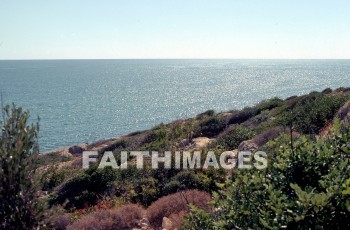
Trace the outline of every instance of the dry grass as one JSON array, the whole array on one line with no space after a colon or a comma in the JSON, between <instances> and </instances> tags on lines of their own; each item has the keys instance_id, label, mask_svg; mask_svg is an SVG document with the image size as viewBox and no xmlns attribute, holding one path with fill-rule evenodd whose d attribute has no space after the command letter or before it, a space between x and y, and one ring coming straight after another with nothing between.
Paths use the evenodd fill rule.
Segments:
<instances>
[{"instance_id":1,"label":"dry grass","mask_svg":"<svg viewBox=\"0 0 350 230\"><path fill-rule=\"evenodd\" d=\"M289 130L286 128L284 128L280 126L276 127L274 127L270 128L255 136L254 137L252 140L258 147L262 146L267 143L267 142L276 138L282 133L287 132L288 134Z\"/></svg>"},{"instance_id":2,"label":"dry grass","mask_svg":"<svg viewBox=\"0 0 350 230\"><path fill-rule=\"evenodd\" d=\"M83 229L86 230L126 230L138 227L138 221L142 218L144 213L144 209L137 205L133 204L129 204L121 207L117 209L105 210L90 214L83 217L67 227L67 230Z\"/></svg>"},{"instance_id":3,"label":"dry grass","mask_svg":"<svg viewBox=\"0 0 350 230\"><path fill-rule=\"evenodd\" d=\"M53 228L56 230L64 230L68 227L67 226L71 224L71 218L69 214L63 214L65 215L60 215L56 217L53 223Z\"/></svg>"},{"instance_id":4,"label":"dry grass","mask_svg":"<svg viewBox=\"0 0 350 230\"><path fill-rule=\"evenodd\" d=\"M152 227L157 228L161 227L162 223L163 217L167 217L171 219L177 226L181 225L184 215L189 212L189 204L192 204L200 208L209 209L208 203L211 199L211 195L203 191L193 190L188 190L181 192L175 193L161 198L154 202L147 210L147 216L149 220Z\"/></svg>"},{"instance_id":5,"label":"dry grass","mask_svg":"<svg viewBox=\"0 0 350 230\"><path fill-rule=\"evenodd\" d=\"M347 102L341 107L337 113L336 112L335 118L342 120L344 120L350 112L350 101Z\"/></svg>"}]
</instances>

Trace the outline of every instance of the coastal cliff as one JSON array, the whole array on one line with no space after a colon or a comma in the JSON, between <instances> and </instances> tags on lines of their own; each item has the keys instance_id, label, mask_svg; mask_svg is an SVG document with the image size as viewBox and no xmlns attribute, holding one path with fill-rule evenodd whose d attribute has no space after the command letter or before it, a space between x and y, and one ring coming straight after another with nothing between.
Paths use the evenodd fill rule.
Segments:
<instances>
[{"instance_id":1,"label":"coastal cliff","mask_svg":"<svg viewBox=\"0 0 350 230\"><path fill-rule=\"evenodd\" d=\"M134 158L128 158L131 167L126 170L113 170L109 168L99 170L94 166L86 171L81 168L82 151L96 151L100 154L111 150L120 164L120 151L192 151L197 150L204 152L211 150L215 152L232 151L234 158L239 151L266 151L270 160L279 161L279 157L291 157L284 154L289 151L296 152L306 143L300 153L301 154L313 145L318 146L333 137L335 132L346 132L350 116L350 88L340 88L335 90L327 89L322 92L312 92L306 95L289 97L285 99L273 98L243 109L217 113L213 110L209 110L192 118L174 121L168 124L161 124L149 130L135 132L119 137L90 144L82 144L63 148L40 154L36 160L37 169L34 178L38 201L48 204L48 210L56 210L56 214L50 214L48 224L52 224L57 229L87 228L95 225L105 229L118 223L122 229L177 229L181 226L191 226L193 220L189 213L195 217L202 215L197 209L190 209L188 205L192 204L213 218L226 218L218 216L228 204L207 205L208 201L219 202L212 194L220 193L222 197L229 196L225 191L233 192L227 182L227 178L240 178L241 173L234 170L212 169L196 169L183 171L176 169L167 170L163 168L155 170L148 168L136 171ZM309 182L300 182L296 173L290 181L293 191L303 192L297 186ZM313 172L300 168L304 177ZM302 161L306 168L310 158L306 158ZM348 145L338 147L347 152ZM276 170L269 167L268 171L274 174ZM129 212L131 216L125 216L124 212ZM277 151L282 154L276 158ZM318 158L313 160L317 164ZM108 217L101 217L102 213ZM285 159L284 163L290 161Z\"/></svg>"}]
</instances>

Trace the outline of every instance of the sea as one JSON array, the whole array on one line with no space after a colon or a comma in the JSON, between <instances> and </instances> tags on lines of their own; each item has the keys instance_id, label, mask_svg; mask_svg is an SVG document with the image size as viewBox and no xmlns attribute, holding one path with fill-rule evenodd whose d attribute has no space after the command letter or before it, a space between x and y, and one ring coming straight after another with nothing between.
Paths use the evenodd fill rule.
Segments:
<instances>
[{"instance_id":1,"label":"sea","mask_svg":"<svg viewBox=\"0 0 350 230\"><path fill-rule=\"evenodd\" d=\"M34 122L40 117L39 143L42 152L56 149L60 147L83 143L89 143L122 135L135 131L148 129L160 123L167 123L177 119L185 119L210 109L220 112L252 106L260 101L274 97L285 98L295 95L299 95L328 88L350 87L350 60L217 60L191 59L157 60L150 60L0 60L0 90L5 104L14 104L30 111L31 117L30 122Z\"/></svg>"}]
</instances>

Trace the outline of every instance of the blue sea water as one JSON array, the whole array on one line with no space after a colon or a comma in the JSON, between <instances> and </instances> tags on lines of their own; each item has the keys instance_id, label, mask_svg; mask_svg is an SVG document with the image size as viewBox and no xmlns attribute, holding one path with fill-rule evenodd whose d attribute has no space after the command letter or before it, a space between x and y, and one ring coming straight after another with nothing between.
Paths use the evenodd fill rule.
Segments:
<instances>
[{"instance_id":1,"label":"blue sea water","mask_svg":"<svg viewBox=\"0 0 350 230\"><path fill-rule=\"evenodd\" d=\"M94 141L114 137L134 131L147 129L162 122L166 123L176 119L187 118L210 109L221 111L236 109L252 105L262 100L277 96L281 98L307 93L315 90L320 91L327 87L334 88L342 86L350 86L350 60L35 60L31 61L0 61L0 90L6 103L12 103L30 110L32 118L40 117L40 138L41 152L69 145Z\"/></svg>"}]
</instances>

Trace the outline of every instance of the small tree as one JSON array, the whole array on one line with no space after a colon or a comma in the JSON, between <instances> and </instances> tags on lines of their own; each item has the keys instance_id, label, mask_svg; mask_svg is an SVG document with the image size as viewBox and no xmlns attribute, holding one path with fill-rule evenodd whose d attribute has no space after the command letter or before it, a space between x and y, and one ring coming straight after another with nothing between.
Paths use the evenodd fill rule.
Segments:
<instances>
[{"instance_id":1,"label":"small tree","mask_svg":"<svg viewBox=\"0 0 350 230\"><path fill-rule=\"evenodd\" d=\"M14 104L12 107L8 106L2 107L2 119L0 119L0 200L0 229L32 229L36 222L31 207L32 193L30 190L30 164L33 155L39 153L37 140L38 138L38 124L27 125L29 117L29 112L17 107Z\"/></svg>"}]
</instances>

